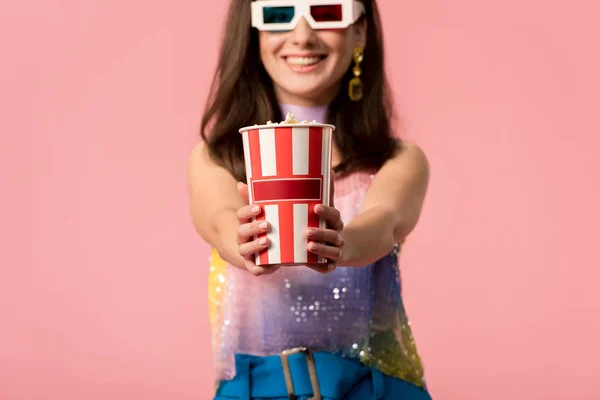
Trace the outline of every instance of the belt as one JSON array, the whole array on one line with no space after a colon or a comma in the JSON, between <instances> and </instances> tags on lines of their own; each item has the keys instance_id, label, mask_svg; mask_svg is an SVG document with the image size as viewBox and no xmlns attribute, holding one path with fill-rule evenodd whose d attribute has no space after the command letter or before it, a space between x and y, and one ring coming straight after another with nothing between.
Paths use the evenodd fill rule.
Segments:
<instances>
[{"instance_id":1,"label":"belt","mask_svg":"<svg viewBox=\"0 0 600 400\"><path fill-rule=\"evenodd\" d=\"M286 398L294 400L300 397L306 397L310 400L339 399L357 388L360 382L366 383L373 399L383 399L386 394L402 394L402 399L411 400L431 399L425 390L402 380L382 374L380 371L366 367L357 360L345 358L326 352L312 352L306 348L296 348L284 351L279 355L262 357L242 354L235 355L236 375L233 380L221 382L217 393L217 397L234 398L246 400L257 398Z\"/></svg>"}]
</instances>

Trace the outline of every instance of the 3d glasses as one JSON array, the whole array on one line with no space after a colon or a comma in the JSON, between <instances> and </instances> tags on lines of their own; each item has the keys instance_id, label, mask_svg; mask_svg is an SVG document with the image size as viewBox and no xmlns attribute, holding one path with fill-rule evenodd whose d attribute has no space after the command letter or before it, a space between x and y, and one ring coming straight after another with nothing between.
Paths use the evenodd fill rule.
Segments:
<instances>
[{"instance_id":1,"label":"3d glasses","mask_svg":"<svg viewBox=\"0 0 600 400\"><path fill-rule=\"evenodd\" d=\"M341 29L346 28L356 22L365 11L364 5L360 1L354 0L258 0L251 3L252 19L252 26L262 31L288 31L294 29L301 18L304 17L312 29Z\"/></svg>"}]
</instances>

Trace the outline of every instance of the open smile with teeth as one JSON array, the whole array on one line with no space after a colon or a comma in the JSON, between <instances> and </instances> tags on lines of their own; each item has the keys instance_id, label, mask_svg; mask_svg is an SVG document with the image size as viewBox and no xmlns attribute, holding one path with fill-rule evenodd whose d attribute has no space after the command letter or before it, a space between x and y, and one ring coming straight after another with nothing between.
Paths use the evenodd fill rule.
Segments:
<instances>
[{"instance_id":1,"label":"open smile with teeth","mask_svg":"<svg viewBox=\"0 0 600 400\"><path fill-rule=\"evenodd\" d=\"M285 61L292 66L302 67L311 66L315 65L324 60L326 56L319 56L301 57L289 56L285 57Z\"/></svg>"}]
</instances>

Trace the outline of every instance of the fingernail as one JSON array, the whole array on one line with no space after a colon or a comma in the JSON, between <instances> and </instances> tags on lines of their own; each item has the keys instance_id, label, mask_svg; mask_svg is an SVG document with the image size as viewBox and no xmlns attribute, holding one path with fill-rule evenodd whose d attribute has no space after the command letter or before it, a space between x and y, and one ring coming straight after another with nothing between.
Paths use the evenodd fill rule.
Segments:
<instances>
[{"instance_id":1,"label":"fingernail","mask_svg":"<svg viewBox=\"0 0 600 400\"><path fill-rule=\"evenodd\" d=\"M315 235L316 231L315 233L315 230L311 229L309 230L307 230L306 235L310 237Z\"/></svg>"},{"instance_id":2,"label":"fingernail","mask_svg":"<svg viewBox=\"0 0 600 400\"><path fill-rule=\"evenodd\" d=\"M314 242L311 242L311 244L310 242L308 246L310 248L308 249L315 250L317 249L317 245Z\"/></svg>"},{"instance_id":3,"label":"fingernail","mask_svg":"<svg viewBox=\"0 0 600 400\"><path fill-rule=\"evenodd\" d=\"M266 229L268 227L268 223L265 221L263 222L262 222L258 225L260 229Z\"/></svg>"},{"instance_id":4,"label":"fingernail","mask_svg":"<svg viewBox=\"0 0 600 400\"><path fill-rule=\"evenodd\" d=\"M319 213L324 211L324 210L323 206L319 205L318 204L315 208L315 212Z\"/></svg>"},{"instance_id":5,"label":"fingernail","mask_svg":"<svg viewBox=\"0 0 600 400\"><path fill-rule=\"evenodd\" d=\"M259 244L261 245L265 245L267 243L267 239L265 238L263 238L259 240Z\"/></svg>"},{"instance_id":6,"label":"fingernail","mask_svg":"<svg viewBox=\"0 0 600 400\"><path fill-rule=\"evenodd\" d=\"M257 205L256 205L252 207L251 210L252 212L257 213L260 211L260 207Z\"/></svg>"}]
</instances>

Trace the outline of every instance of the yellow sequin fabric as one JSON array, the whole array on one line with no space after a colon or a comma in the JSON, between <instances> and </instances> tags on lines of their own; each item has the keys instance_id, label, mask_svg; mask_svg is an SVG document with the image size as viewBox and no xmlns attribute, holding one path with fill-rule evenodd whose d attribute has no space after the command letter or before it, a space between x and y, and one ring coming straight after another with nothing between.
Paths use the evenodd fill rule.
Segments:
<instances>
[{"instance_id":1,"label":"yellow sequin fabric","mask_svg":"<svg viewBox=\"0 0 600 400\"><path fill-rule=\"evenodd\" d=\"M398 260L400 245L391 253L374 263L360 268L339 267L332 273L323 275L304 267L285 267L268 276L255 277L247 272L228 265L213 250L210 262L209 289L210 317L213 335L213 353L218 381L235 377L234 353L242 353L262 356L278 354L285 349L307 345L315 351L329 351L342 356L357 359L366 365L424 388L423 368L404 307L401 294L401 279ZM369 174L355 174L335 182L335 206L341 213L345 224L357 215L372 178Z\"/></svg>"}]
</instances>

